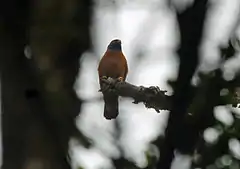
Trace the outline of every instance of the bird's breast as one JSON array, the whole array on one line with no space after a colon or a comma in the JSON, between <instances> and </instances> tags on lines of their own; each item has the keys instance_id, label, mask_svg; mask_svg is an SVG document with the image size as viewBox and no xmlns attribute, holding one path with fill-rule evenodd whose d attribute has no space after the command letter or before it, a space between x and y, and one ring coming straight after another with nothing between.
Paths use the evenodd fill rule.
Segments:
<instances>
[{"instance_id":1,"label":"bird's breast","mask_svg":"<svg viewBox=\"0 0 240 169\"><path fill-rule=\"evenodd\" d=\"M114 78L116 78L122 75L125 70L126 65L125 60L125 56L121 53L123 52L106 52L102 59L101 59L98 70L100 76L106 76Z\"/></svg>"}]
</instances>

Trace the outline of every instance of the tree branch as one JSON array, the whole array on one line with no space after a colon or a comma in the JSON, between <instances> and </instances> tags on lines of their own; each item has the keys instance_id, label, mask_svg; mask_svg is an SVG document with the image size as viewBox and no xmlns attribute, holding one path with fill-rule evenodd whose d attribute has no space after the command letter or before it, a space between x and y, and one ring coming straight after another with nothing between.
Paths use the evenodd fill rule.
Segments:
<instances>
[{"instance_id":1,"label":"tree branch","mask_svg":"<svg viewBox=\"0 0 240 169\"><path fill-rule=\"evenodd\" d=\"M143 87L145 86L136 86L127 82L121 82L116 79L110 78L110 77L107 79L103 79L105 78L100 79L102 83L103 81L104 87L103 92L113 92L118 95L124 97L129 97L134 99L133 104L137 104L141 102L145 105L146 108L151 108L155 109L158 113L162 110L169 110L171 106L170 105L171 96L166 95L165 93L167 92L166 90L162 90L157 86Z\"/></svg>"},{"instance_id":2,"label":"tree branch","mask_svg":"<svg viewBox=\"0 0 240 169\"><path fill-rule=\"evenodd\" d=\"M171 110L171 102L172 96L166 95L167 90L162 90L157 86L143 87L145 86L137 86L128 82L121 82L116 79L110 78L106 79L102 78L101 81L105 86L106 90L102 92L113 92L118 95L124 97L132 98L134 104L142 103L144 104L146 108L151 108L155 109L155 111L159 113L161 109L162 110ZM240 104L239 94L237 93L234 94L230 92L226 95L224 95L220 96L220 99L217 105L221 105L232 104L233 107L236 107L239 102ZM222 82L224 83L226 88L233 87L237 87L240 85L227 82ZM97 100L101 99L102 98L98 98ZM192 90L196 90L198 89L194 89ZM188 110L191 111L191 109ZM99 92L101 91L100 89Z\"/></svg>"}]
</instances>

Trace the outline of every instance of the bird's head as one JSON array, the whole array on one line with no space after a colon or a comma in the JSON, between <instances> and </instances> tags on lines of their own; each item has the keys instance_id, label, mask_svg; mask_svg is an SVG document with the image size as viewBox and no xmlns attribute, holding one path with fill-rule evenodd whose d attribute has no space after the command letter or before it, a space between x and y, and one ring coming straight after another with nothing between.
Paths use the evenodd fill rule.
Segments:
<instances>
[{"instance_id":1,"label":"bird's head","mask_svg":"<svg viewBox=\"0 0 240 169\"><path fill-rule=\"evenodd\" d=\"M115 39L111 41L107 48L109 50L121 51L122 49L121 44L121 40L117 39Z\"/></svg>"}]
</instances>

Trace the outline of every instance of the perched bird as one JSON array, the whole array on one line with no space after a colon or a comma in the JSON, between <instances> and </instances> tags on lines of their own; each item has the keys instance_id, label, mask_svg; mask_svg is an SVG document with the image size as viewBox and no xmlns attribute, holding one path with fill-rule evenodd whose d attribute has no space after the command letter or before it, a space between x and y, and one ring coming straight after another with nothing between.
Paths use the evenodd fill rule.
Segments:
<instances>
[{"instance_id":1,"label":"perched bird","mask_svg":"<svg viewBox=\"0 0 240 169\"><path fill-rule=\"evenodd\" d=\"M116 79L120 81L125 81L128 72L128 68L127 61L123 53L122 52L121 40L117 39L113 39L108 46L106 51L99 63L98 70L100 86L102 90L103 85L101 82L100 78L105 78L110 77ZM114 119L118 116L119 112L118 107L118 98L120 97L112 92L105 91L102 91L105 104L104 107L104 117L109 120Z\"/></svg>"}]
</instances>

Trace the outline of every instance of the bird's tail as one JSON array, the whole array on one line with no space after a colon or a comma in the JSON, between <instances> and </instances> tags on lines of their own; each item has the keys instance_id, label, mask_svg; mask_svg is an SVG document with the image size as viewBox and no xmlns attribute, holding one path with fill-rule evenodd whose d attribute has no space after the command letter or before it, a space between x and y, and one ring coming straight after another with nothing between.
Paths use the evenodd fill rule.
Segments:
<instances>
[{"instance_id":1,"label":"bird's tail","mask_svg":"<svg viewBox=\"0 0 240 169\"><path fill-rule=\"evenodd\" d=\"M107 93L109 94L104 94L104 103L105 101L104 110L104 117L108 120L114 119L118 116L119 112L118 107L118 97L120 97L112 93Z\"/></svg>"}]
</instances>

